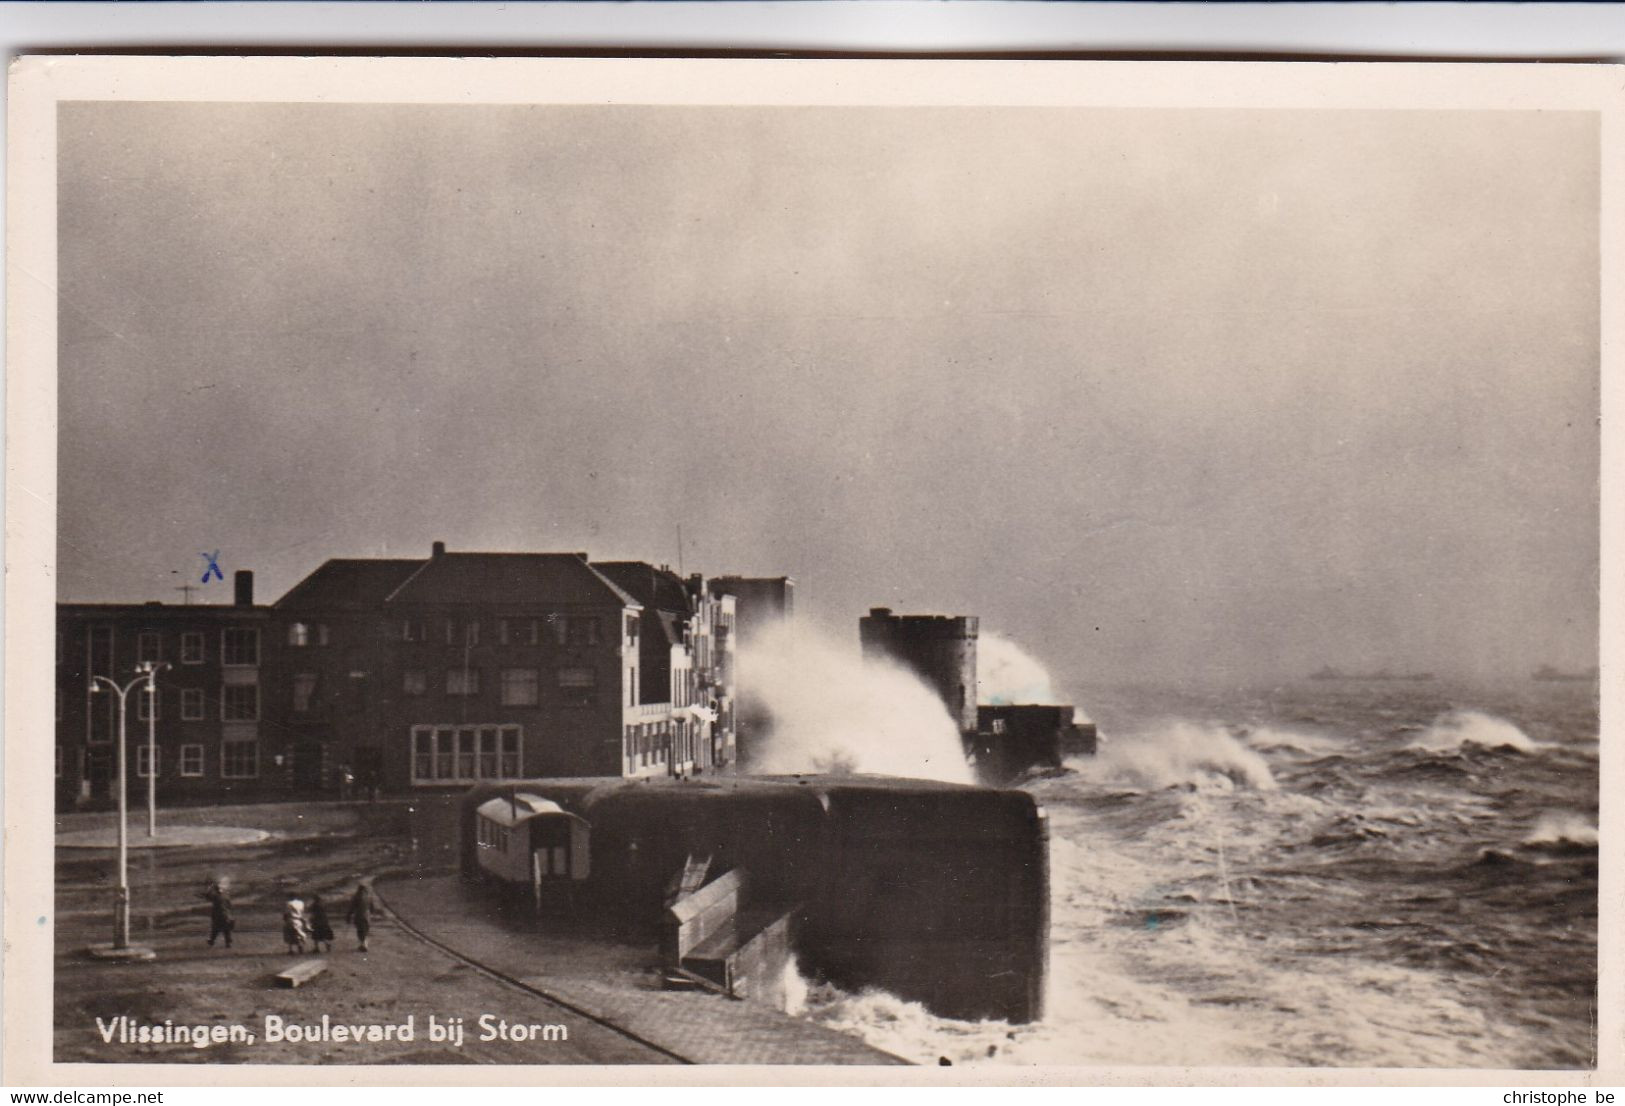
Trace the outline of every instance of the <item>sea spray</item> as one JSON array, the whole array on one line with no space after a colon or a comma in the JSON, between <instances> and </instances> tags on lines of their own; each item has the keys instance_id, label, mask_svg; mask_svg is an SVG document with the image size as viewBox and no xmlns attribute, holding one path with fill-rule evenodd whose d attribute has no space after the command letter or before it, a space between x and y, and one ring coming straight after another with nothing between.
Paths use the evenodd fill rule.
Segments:
<instances>
[{"instance_id":1,"label":"sea spray","mask_svg":"<svg viewBox=\"0 0 1625 1106\"><path fill-rule=\"evenodd\" d=\"M752 770L766 774L826 772L855 772L965 783L974 781L955 724L934 692L908 671L888 662L864 657L807 626L780 626L760 632L738 655L739 685L749 689L767 720L752 755Z\"/></svg>"},{"instance_id":2,"label":"sea spray","mask_svg":"<svg viewBox=\"0 0 1625 1106\"><path fill-rule=\"evenodd\" d=\"M1023 784L1046 809L1051 834L1051 972L1045 1019L1032 1025L952 1021L880 993L844 994L826 983L814 983L806 1015L920 1062L983 1063L1570 1068L1594 1066L1596 1053L1597 853L1598 753L1595 699L1570 684L1458 687L1402 682L1346 686L1317 681L1297 685L1208 690L1147 685L1101 690L1092 706L1117 739L1096 758L1072 758L1066 771ZM1505 728L1440 714L1445 695L1494 722L1514 717L1533 747L1521 756L1493 751L1508 742ZM1253 787L1236 748L1263 759L1275 787ZM1449 753L1408 749L1423 733L1443 740ZM1503 862L1476 863L1486 848Z\"/></svg>"},{"instance_id":3,"label":"sea spray","mask_svg":"<svg viewBox=\"0 0 1625 1106\"><path fill-rule=\"evenodd\" d=\"M1468 710L1452 710L1438 717L1410 747L1437 752L1456 751L1471 746L1486 748L1508 748L1524 753L1535 752L1539 746L1512 722L1478 711Z\"/></svg>"},{"instance_id":4,"label":"sea spray","mask_svg":"<svg viewBox=\"0 0 1625 1106\"><path fill-rule=\"evenodd\" d=\"M1598 827L1581 815L1567 812L1548 812L1541 814L1527 836L1522 839L1523 844L1533 846L1552 846L1563 845L1594 848L1599 844Z\"/></svg>"},{"instance_id":5,"label":"sea spray","mask_svg":"<svg viewBox=\"0 0 1625 1106\"><path fill-rule=\"evenodd\" d=\"M1222 727L1177 721L1161 729L1124 738L1104 747L1096 758L1068 762L1070 767L1095 782L1149 790L1181 785L1211 789L1228 790L1238 786L1270 791L1276 786L1267 761L1257 752L1245 746Z\"/></svg>"},{"instance_id":6,"label":"sea spray","mask_svg":"<svg viewBox=\"0 0 1625 1106\"><path fill-rule=\"evenodd\" d=\"M1012 640L996 633L981 633L977 645L978 702L989 705L1050 704L1058 701L1050 675L1042 663L1021 648ZM1077 721L1087 721L1080 716Z\"/></svg>"}]
</instances>

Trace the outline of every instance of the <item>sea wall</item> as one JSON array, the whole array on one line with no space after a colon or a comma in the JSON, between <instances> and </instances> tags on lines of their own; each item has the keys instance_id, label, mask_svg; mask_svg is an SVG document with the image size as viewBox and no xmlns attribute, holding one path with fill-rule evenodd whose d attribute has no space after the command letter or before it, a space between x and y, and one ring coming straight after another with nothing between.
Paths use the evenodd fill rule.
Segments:
<instances>
[{"instance_id":1,"label":"sea wall","mask_svg":"<svg viewBox=\"0 0 1625 1106\"><path fill-rule=\"evenodd\" d=\"M874 777L804 776L681 781L541 780L477 787L462 800L462 869L471 878L481 873L471 830L474 809L487 798L517 790L549 799L587 820L591 828L592 877L583 888L582 909L597 912L607 925L657 938L667 887L691 857L710 857L713 875L736 869L747 873L753 905L802 909L795 942L802 970L849 988L879 986L949 1017L1034 1020L1042 1013L1048 940L1048 834L1042 811L1026 792Z\"/></svg>"}]
</instances>

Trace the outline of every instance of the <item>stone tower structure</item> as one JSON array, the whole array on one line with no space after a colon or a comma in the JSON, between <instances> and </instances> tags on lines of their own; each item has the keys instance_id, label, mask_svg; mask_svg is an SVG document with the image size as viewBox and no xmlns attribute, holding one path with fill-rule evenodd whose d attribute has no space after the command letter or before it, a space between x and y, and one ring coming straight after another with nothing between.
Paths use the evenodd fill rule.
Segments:
<instances>
[{"instance_id":1,"label":"stone tower structure","mask_svg":"<svg viewBox=\"0 0 1625 1106\"><path fill-rule=\"evenodd\" d=\"M978 719L977 648L979 618L972 616L896 615L888 608L872 608L867 616L860 619L860 637L864 658L887 658L916 673L929 686L935 690L963 736L976 733Z\"/></svg>"}]
</instances>

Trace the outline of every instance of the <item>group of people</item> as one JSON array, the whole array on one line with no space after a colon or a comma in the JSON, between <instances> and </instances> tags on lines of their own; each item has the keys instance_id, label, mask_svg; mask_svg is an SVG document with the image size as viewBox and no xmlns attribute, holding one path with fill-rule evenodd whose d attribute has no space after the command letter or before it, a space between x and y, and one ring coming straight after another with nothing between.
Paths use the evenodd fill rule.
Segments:
<instances>
[{"instance_id":1,"label":"group of people","mask_svg":"<svg viewBox=\"0 0 1625 1106\"><path fill-rule=\"evenodd\" d=\"M304 953L308 942L315 953L330 952L335 935L324 902L319 894L312 894L306 899L294 893L286 900L282 916L284 940L290 953ZM236 923L232 904L223 883L216 882L202 895L210 904L210 934L206 943L213 948L217 939L223 938L225 947L231 949ZM351 897L344 919L354 926L361 951L366 951L374 905L371 887L363 881Z\"/></svg>"}]
</instances>

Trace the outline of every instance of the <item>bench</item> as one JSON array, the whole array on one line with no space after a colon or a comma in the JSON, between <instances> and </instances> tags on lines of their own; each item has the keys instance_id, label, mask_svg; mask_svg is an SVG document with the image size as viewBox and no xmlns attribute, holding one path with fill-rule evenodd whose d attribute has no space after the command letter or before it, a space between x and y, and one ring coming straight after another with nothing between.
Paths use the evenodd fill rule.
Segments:
<instances>
[{"instance_id":1,"label":"bench","mask_svg":"<svg viewBox=\"0 0 1625 1106\"><path fill-rule=\"evenodd\" d=\"M312 980L327 970L328 962L320 959L311 959L295 963L275 975L274 980L279 987L296 988Z\"/></svg>"}]
</instances>

